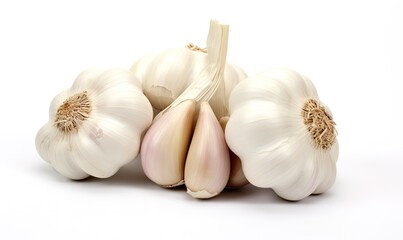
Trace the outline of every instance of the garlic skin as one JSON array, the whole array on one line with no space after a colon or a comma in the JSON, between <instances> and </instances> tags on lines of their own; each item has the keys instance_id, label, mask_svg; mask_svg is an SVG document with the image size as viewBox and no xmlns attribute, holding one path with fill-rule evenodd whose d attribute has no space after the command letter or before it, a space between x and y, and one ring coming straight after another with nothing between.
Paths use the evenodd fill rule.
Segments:
<instances>
[{"instance_id":1,"label":"garlic skin","mask_svg":"<svg viewBox=\"0 0 403 240\"><path fill-rule=\"evenodd\" d=\"M200 111L194 133L186 160L185 171L185 182L188 194L195 198L210 198L219 194L225 187L228 181L230 172L230 160L229 151L224 138L224 133L208 102L203 102L200 107Z\"/></svg>"},{"instance_id":2,"label":"garlic skin","mask_svg":"<svg viewBox=\"0 0 403 240\"><path fill-rule=\"evenodd\" d=\"M35 142L38 153L42 158L53 166L59 173L68 178L77 180L92 176L100 178L106 178L112 176L120 167L133 160L138 155L141 136L151 123L153 115L151 104L142 92L140 83L136 81L134 74L127 70L119 69L106 70L90 69L81 73L74 82L71 88L62 92L55 97L51 103L49 111L49 120L37 133Z\"/></svg>"},{"instance_id":3,"label":"garlic skin","mask_svg":"<svg viewBox=\"0 0 403 240\"><path fill-rule=\"evenodd\" d=\"M295 201L300 200L312 194L318 194L327 191L334 183L336 176L336 164L338 157L339 148L335 126L330 109L320 101L315 87L309 79L292 70L284 68L273 68L259 74L254 77L241 82L233 91L230 98L230 118L226 127L226 140L231 150L240 157L245 175L251 184L264 188L271 188L282 198Z\"/></svg>"},{"instance_id":4,"label":"garlic skin","mask_svg":"<svg viewBox=\"0 0 403 240\"><path fill-rule=\"evenodd\" d=\"M205 50L189 44L187 47L179 47L170 49L158 54L145 56L134 63L131 69L141 81L144 93L150 101L153 107L159 110L163 110L171 104L192 82L196 81L199 75L208 65L208 56ZM228 101L230 93L236 84L247 77L246 73L239 67L235 65L226 63L224 73L224 83L209 102L218 118L228 115Z\"/></svg>"},{"instance_id":5,"label":"garlic skin","mask_svg":"<svg viewBox=\"0 0 403 240\"><path fill-rule=\"evenodd\" d=\"M236 155L230 150L229 149L230 155L230 175L226 187L231 188L239 188L248 184L249 183L244 174L242 168L242 164L240 158ZM220 124L224 132L225 132L225 128L229 119L229 117L224 117L220 119Z\"/></svg>"},{"instance_id":6,"label":"garlic skin","mask_svg":"<svg viewBox=\"0 0 403 240\"><path fill-rule=\"evenodd\" d=\"M161 186L166 187L174 187L183 184L184 175L185 161L193 131L193 120L196 108L196 103L192 100L187 100L172 108L161 115L158 121L154 121L152 125L146 133L141 146L141 161L144 172L149 179Z\"/></svg>"}]
</instances>

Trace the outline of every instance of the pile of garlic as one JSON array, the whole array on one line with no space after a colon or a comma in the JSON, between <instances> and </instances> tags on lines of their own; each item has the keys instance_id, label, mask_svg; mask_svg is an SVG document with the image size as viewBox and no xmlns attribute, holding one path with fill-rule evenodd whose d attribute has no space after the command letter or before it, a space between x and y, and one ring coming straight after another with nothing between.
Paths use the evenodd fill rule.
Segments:
<instances>
[{"instance_id":1,"label":"pile of garlic","mask_svg":"<svg viewBox=\"0 0 403 240\"><path fill-rule=\"evenodd\" d=\"M174 187L185 183L188 193L195 198L210 198L216 196L227 187L238 188L250 183L258 187L271 188L281 197L288 200L300 200L312 194L323 193L333 185L336 175L336 164L338 153L337 131L330 109L320 101L313 83L307 78L289 69L273 68L249 78L240 67L226 62L229 26L212 19L207 40L207 48L203 49L191 44L184 48L171 49L159 54L146 56L137 61L130 69L86 70L78 76L71 88L56 96L50 106L49 121L39 131L36 137L36 145L39 155L61 174L72 179L82 179L90 176L105 178L112 176L124 165L136 158L139 153L144 172L150 180L163 187Z\"/></svg>"},{"instance_id":2,"label":"pile of garlic","mask_svg":"<svg viewBox=\"0 0 403 240\"><path fill-rule=\"evenodd\" d=\"M144 172L154 182L164 187L172 187L185 184L190 195L196 198L210 198L219 194L229 182L229 187L240 187L247 183L239 164L235 164L239 161L233 154L232 174L230 180L230 152L225 142L224 131L217 117L228 114L227 105L228 99L222 99L223 93L231 79L224 77L227 67L226 58L228 39L228 25L222 25L215 21L212 21L207 41L207 52L204 66L195 76L188 88L170 103L156 118L144 137L141 148L141 159ZM218 111L214 112L208 101L212 102ZM242 70L242 76L238 76L235 80L242 79L245 75Z\"/></svg>"}]
</instances>

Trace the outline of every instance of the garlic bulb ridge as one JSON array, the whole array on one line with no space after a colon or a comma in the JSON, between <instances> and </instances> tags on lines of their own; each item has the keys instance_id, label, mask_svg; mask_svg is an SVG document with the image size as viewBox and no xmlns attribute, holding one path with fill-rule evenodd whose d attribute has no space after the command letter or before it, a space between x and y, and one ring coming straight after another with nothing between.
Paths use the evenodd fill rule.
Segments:
<instances>
[{"instance_id":1,"label":"garlic bulb ridge","mask_svg":"<svg viewBox=\"0 0 403 240\"><path fill-rule=\"evenodd\" d=\"M130 71L118 69L104 71L93 69L83 72L76 79L71 88L57 95L53 100L50 106L49 120L38 132L36 138L36 147L39 154L44 160L48 162L61 174L72 179L81 179L91 176L102 178L110 177L122 166L132 160L138 155L141 136L146 128L152 123L152 106L142 92L139 83L135 86L135 77Z\"/></svg>"}]
</instances>

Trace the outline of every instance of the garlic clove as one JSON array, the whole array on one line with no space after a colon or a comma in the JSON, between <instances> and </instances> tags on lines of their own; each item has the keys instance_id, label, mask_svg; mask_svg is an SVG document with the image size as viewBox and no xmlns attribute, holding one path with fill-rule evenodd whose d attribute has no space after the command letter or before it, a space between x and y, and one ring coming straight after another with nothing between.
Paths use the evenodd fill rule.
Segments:
<instances>
[{"instance_id":1,"label":"garlic clove","mask_svg":"<svg viewBox=\"0 0 403 240\"><path fill-rule=\"evenodd\" d=\"M318 179L319 183L314 192L312 193L316 194L320 194L325 192L329 189L331 188L335 181L337 173L336 163L338 158L339 152L339 145L337 139L332 148L331 148L329 152L325 153L325 161L321 160L319 155L315 156L320 159L317 162L321 168L321 171L319 172Z\"/></svg>"},{"instance_id":2,"label":"garlic clove","mask_svg":"<svg viewBox=\"0 0 403 240\"><path fill-rule=\"evenodd\" d=\"M227 187L232 188L239 188L244 186L248 184L249 182L246 178L243 172L240 158L231 151L230 152L230 156L231 164L230 175L229 180L227 184Z\"/></svg>"},{"instance_id":3,"label":"garlic clove","mask_svg":"<svg viewBox=\"0 0 403 240\"><path fill-rule=\"evenodd\" d=\"M210 106L207 102L203 102L200 107L199 114L193 137L186 160L185 171L185 183L187 188L187 192L194 198L210 198L219 194L225 187L228 181L230 172L230 160L229 151L224 138L224 133Z\"/></svg>"},{"instance_id":4,"label":"garlic clove","mask_svg":"<svg viewBox=\"0 0 403 240\"><path fill-rule=\"evenodd\" d=\"M196 103L192 100L187 100L172 108L165 112L156 119L147 132L143 140L141 148L141 161L144 172L148 178L159 185L166 187L172 187L183 184L185 161L190 141L192 136L193 124L193 120L196 108Z\"/></svg>"},{"instance_id":5,"label":"garlic clove","mask_svg":"<svg viewBox=\"0 0 403 240\"><path fill-rule=\"evenodd\" d=\"M333 184L335 180L337 171L336 168L336 164L338 153L338 144L337 141L329 152L323 152L315 153L309 158L313 161L307 161L301 169L299 178L293 181L279 186L273 187L273 189L280 197L290 201L298 201L307 197L312 194L320 194L328 190ZM325 160L323 160L323 154L325 154Z\"/></svg>"},{"instance_id":6,"label":"garlic clove","mask_svg":"<svg viewBox=\"0 0 403 240\"><path fill-rule=\"evenodd\" d=\"M229 180L227 184L227 187L232 188L236 188L244 186L248 184L249 183L245 176L243 172L242 167L241 161L239 157L229 149L230 155L230 173ZM225 128L227 123L229 119L229 117L222 117L220 120L220 124L224 132L225 132Z\"/></svg>"},{"instance_id":7,"label":"garlic clove","mask_svg":"<svg viewBox=\"0 0 403 240\"><path fill-rule=\"evenodd\" d=\"M81 169L79 167L72 159L71 151L69 149L69 145L67 141L63 141L60 132L54 131L53 126L49 125L44 125L39 131L36 137L36 145L38 152L42 158L53 166L55 170L64 176L74 180L80 180L89 177L87 173Z\"/></svg>"},{"instance_id":8,"label":"garlic clove","mask_svg":"<svg viewBox=\"0 0 403 240\"><path fill-rule=\"evenodd\" d=\"M128 131L125 123L118 119L117 115L114 119L107 119L102 122L88 121L75 136L71 136L70 147L74 150L71 155L74 162L83 170L93 176L100 178L107 178L112 176L118 171L120 167L132 161L138 154L140 143L140 133L136 131ZM102 118L99 114L93 113L93 119ZM112 158L113 155L114 162L107 160ZM115 146L112 148L107 146Z\"/></svg>"},{"instance_id":9,"label":"garlic clove","mask_svg":"<svg viewBox=\"0 0 403 240\"><path fill-rule=\"evenodd\" d=\"M316 159L312 161L307 161L301 169L301 173L299 177L293 181L286 184L283 184L278 187L273 187L273 189L277 195L284 199L291 201L297 201L305 198L309 196L315 189L317 185L316 178L318 174L319 168L315 161Z\"/></svg>"}]
</instances>

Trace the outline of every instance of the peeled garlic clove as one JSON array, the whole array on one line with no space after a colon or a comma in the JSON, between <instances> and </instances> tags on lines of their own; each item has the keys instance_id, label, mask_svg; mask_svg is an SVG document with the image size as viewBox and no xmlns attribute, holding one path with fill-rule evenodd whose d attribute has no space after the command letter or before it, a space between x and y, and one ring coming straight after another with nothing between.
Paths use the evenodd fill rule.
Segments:
<instances>
[{"instance_id":1,"label":"peeled garlic clove","mask_svg":"<svg viewBox=\"0 0 403 240\"><path fill-rule=\"evenodd\" d=\"M249 183L244 174L242 168L242 166L240 158L236 155L230 150L229 149L230 155L230 173L229 180L227 184L227 187L232 188L238 188L246 185ZM225 133L225 128L227 123L229 119L229 117L223 117L220 119L220 123L223 130Z\"/></svg>"},{"instance_id":2,"label":"peeled garlic clove","mask_svg":"<svg viewBox=\"0 0 403 240\"><path fill-rule=\"evenodd\" d=\"M187 188L187 192L194 198L210 198L219 194L225 187L228 181L230 172L230 160L229 151L224 138L224 133L210 106L207 102L203 102L201 105L197 123L187 157L185 168L185 183Z\"/></svg>"},{"instance_id":3,"label":"peeled garlic clove","mask_svg":"<svg viewBox=\"0 0 403 240\"><path fill-rule=\"evenodd\" d=\"M229 180L227 184L227 187L232 188L239 188L244 186L248 184L249 183L244 174L242 170L242 166L240 158L231 151L230 152L230 159L231 163L230 174Z\"/></svg>"},{"instance_id":4,"label":"peeled garlic clove","mask_svg":"<svg viewBox=\"0 0 403 240\"><path fill-rule=\"evenodd\" d=\"M183 102L176 106L168 110L157 119L156 119L147 132L143 140L141 148L141 161L144 172L149 179L158 184L164 187L171 187L183 184L185 160L192 134L194 113L196 108L196 104L194 100L189 100Z\"/></svg>"}]
</instances>

